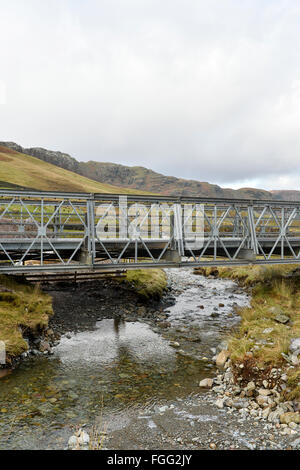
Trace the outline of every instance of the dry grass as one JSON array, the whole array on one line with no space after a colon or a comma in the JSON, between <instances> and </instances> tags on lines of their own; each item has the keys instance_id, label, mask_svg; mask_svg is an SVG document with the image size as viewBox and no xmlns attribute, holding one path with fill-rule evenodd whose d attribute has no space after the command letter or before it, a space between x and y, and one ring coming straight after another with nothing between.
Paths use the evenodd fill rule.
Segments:
<instances>
[{"instance_id":1,"label":"dry grass","mask_svg":"<svg viewBox=\"0 0 300 470\"><path fill-rule=\"evenodd\" d=\"M148 299L152 298L156 299L160 299L166 289L167 285L167 277L165 272L161 269L139 269L135 270L127 270L126 278L121 280L121 282L128 283L133 286L135 290L139 297L143 299Z\"/></svg>"},{"instance_id":2,"label":"dry grass","mask_svg":"<svg viewBox=\"0 0 300 470\"><path fill-rule=\"evenodd\" d=\"M90 434L90 439L89 450L99 451L103 449L107 434L106 429L106 425L102 428L104 429L95 426L91 429Z\"/></svg>"},{"instance_id":3,"label":"dry grass","mask_svg":"<svg viewBox=\"0 0 300 470\"><path fill-rule=\"evenodd\" d=\"M82 192L117 193L137 193L146 194L140 191L121 188L107 184L97 182L75 173L43 161L37 158L14 151L0 145L0 157L1 161L0 170L0 180L11 185L21 185L28 188L39 190L44 190Z\"/></svg>"},{"instance_id":4,"label":"dry grass","mask_svg":"<svg viewBox=\"0 0 300 470\"><path fill-rule=\"evenodd\" d=\"M300 367L296 367L298 368L289 371L288 374L288 386L290 387L291 391L286 394L286 398L289 400L299 399L300 397Z\"/></svg>"},{"instance_id":5,"label":"dry grass","mask_svg":"<svg viewBox=\"0 0 300 470\"><path fill-rule=\"evenodd\" d=\"M240 285L247 286L252 286L261 283L269 282L275 280L281 280L293 270L299 266L297 265L288 265L278 264L280 265L262 266L257 265L249 266L240 266L232 268L230 267L214 267L200 268L201 273L208 275L216 275L221 278L227 278L238 281Z\"/></svg>"},{"instance_id":6,"label":"dry grass","mask_svg":"<svg viewBox=\"0 0 300 470\"><path fill-rule=\"evenodd\" d=\"M51 297L41 292L37 286L33 287L28 284L23 284L11 277L0 275L0 340L5 342L6 350L8 361L12 358L17 356L28 349L27 342L23 339L23 334L29 335L38 333L47 327L49 318L53 313Z\"/></svg>"}]
</instances>

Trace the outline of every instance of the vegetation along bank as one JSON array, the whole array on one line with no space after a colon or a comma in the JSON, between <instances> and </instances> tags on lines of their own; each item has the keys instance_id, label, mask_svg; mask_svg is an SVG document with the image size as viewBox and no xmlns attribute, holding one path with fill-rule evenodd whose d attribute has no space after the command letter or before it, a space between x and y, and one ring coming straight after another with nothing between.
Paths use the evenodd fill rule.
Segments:
<instances>
[{"instance_id":1,"label":"vegetation along bank","mask_svg":"<svg viewBox=\"0 0 300 470\"><path fill-rule=\"evenodd\" d=\"M1 275L0 280L0 341L5 342L6 358L6 364L0 364L0 368L15 366L21 357L27 356L28 352L35 354L50 354L52 347L57 341L64 330L60 332L60 325L61 319L53 307L54 291L61 294L60 304L66 304L63 299L66 295L66 290L71 291L79 303L82 289L85 293L87 288L96 291L103 290L104 298L108 283L110 287L108 291L114 295L120 295L126 302L126 295L139 306L141 302L159 302L167 288L167 278L164 270L154 269L146 270L129 270L124 278L99 282L88 287L87 283L82 283L82 286L62 285L53 285L44 286L42 291L38 285L33 285L18 277ZM98 301L95 294L88 307L93 307L93 303ZM70 321L77 322L77 317L73 316ZM66 327L70 326L68 321Z\"/></svg>"},{"instance_id":2,"label":"vegetation along bank","mask_svg":"<svg viewBox=\"0 0 300 470\"><path fill-rule=\"evenodd\" d=\"M283 433L295 432L292 428L300 423L300 269L295 265L275 265L229 268L199 268L194 272L208 276L233 279L242 286L250 290L252 295L251 306L242 309L238 312L241 318L239 326L232 331L224 341L224 349L216 356L216 364L225 371L214 380L210 382L204 381L202 385L211 389L218 394L216 406L221 407L233 407L257 417L266 419L280 428Z\"/></svg>"}]
</instances>

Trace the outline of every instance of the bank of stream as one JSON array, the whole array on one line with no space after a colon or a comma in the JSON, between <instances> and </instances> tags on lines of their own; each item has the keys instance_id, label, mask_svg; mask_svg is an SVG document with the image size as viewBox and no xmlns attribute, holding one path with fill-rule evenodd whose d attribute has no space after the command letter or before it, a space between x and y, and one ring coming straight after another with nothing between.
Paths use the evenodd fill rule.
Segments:
<instances>
[{"instance_id":1,"label":"bank of stream","mask_svg":"<svg viewBox=\"0 0 300 470\"><path fill-rule=\"evenodd\" d=\"M216 372L213 358L225 334L240 321L235 309L249 304L248 295L232 281L195 276L190 270L168 270L169 290L163 301L143 303L137 299L134 293L108 282L87 283L70 290L69 286L50 289L55 313L50 325L61 337L50 356L41 355L31 356L10 374L0 379L0 449L64 449L69 437L77 427L85 426L88 430L94 425L107 433L104 447L112 449L145 449L208 448L213 441L220 448L253 448L259 429L263 432L264 423L256 423L256 428L214 407L208 394L199 388L199 381L205 377L215 376Z\"/></svg>"}]
</instances>

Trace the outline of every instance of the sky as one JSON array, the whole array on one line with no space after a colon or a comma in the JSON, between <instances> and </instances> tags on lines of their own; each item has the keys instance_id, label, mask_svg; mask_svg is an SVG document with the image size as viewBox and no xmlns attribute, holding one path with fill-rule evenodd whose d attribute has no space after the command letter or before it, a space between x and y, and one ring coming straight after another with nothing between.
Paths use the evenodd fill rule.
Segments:
<instances>
[{"instance_id":1,"label":"sky","mask_svg":"<svg viewBox=\"0 0 300 470\"><path fill-rule=\"evenodd\" d=\"M163 174L209 182L235 188L249 186L267 189L300 189L300 0L25 0L0 0L0 140L14 141L25 147L39 146L68 153L79 160L109 161L126 165L145 166Z\"/></svg>"}]
</instances>

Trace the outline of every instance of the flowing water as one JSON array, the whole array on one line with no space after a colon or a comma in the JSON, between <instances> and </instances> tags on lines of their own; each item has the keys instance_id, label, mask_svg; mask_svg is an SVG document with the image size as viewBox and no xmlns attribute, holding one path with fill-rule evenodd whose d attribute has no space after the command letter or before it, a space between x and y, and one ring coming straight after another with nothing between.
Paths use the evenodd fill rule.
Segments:
<instances>
[{"instance_id":1,"label":"flowing water","mask_svg":"<svg viewBox=\"0 0 300 470\"><path fill-rule=\"evenodd\" d=\"M90 329L64 335L51 357L37 356L25 361L12 373L0 378L0 449L42 449L65 448L68 438L76 426L91 425L104 415L106 420L118 427L121 421L127 422L131 415L143 417L151 407L158 407L173 400L186 400L199 394L199 379L214 374L213 355L224 334L238 322L238 316L235 312L236 307L247 305L249 301L248 296L231 281L204 278L193 274L188 270L169 270L167 274L176 299L175 305L166 309L168 324L166 328L159 327L150 321L127 322L123 320L105 318L96 322ZM156 427L149 417L147 427Z\"/></svg>"}]
</instances>

